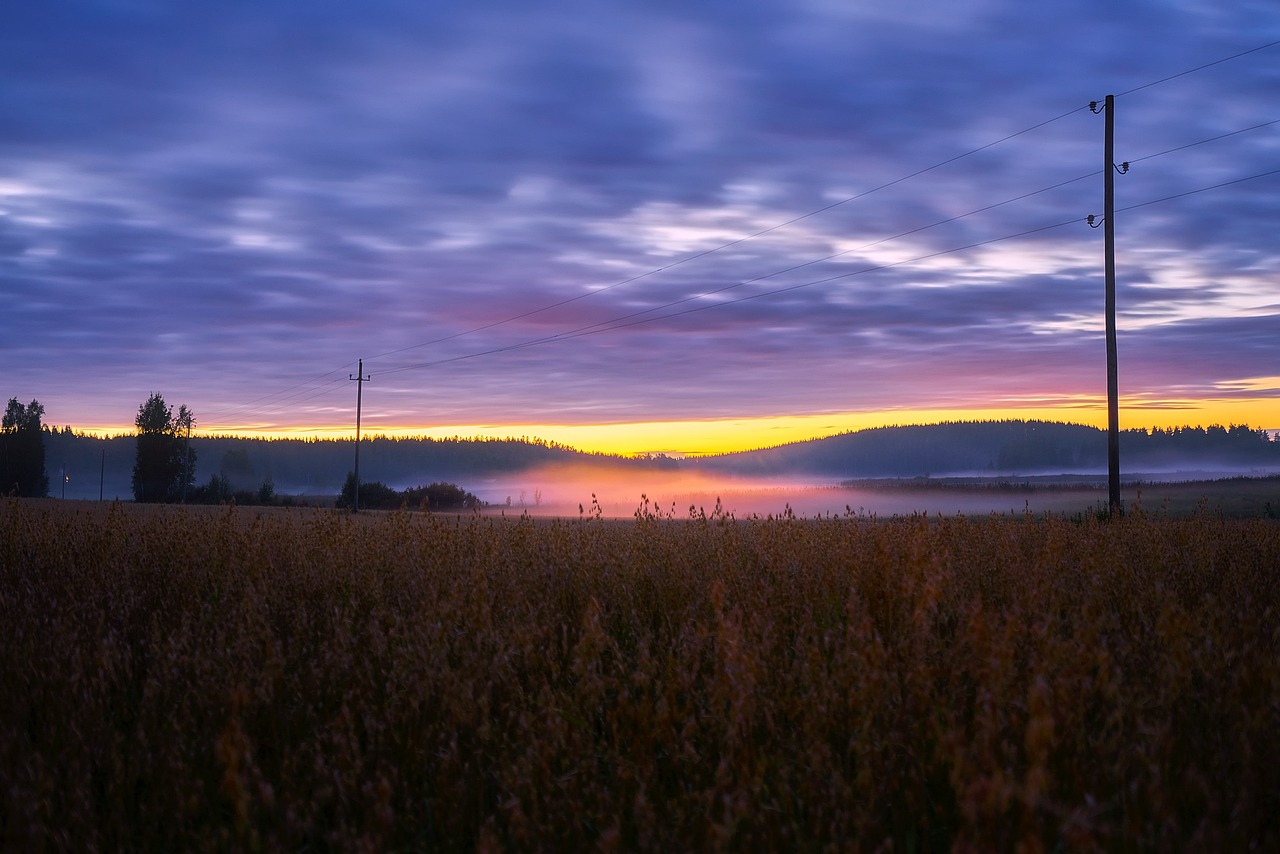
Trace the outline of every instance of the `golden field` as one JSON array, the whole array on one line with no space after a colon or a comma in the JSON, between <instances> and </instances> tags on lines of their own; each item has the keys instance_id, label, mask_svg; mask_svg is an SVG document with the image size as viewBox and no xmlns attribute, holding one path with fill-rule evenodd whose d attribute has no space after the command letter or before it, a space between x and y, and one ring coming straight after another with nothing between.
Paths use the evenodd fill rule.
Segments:
<instances>
[{"instance_id":1,"label":"golden field","mask_svg":"<svg viewBox=\"0 0 1280 854\"><path fill-rule=\"evenodd\" d=\"M18 851L105 850L1243 850L1278 850L1280 842L1280 522L1201 515L1176 520L1137 513L1104 524L1091 517L732 519L715 514L668 520L642 509L632 521L342 513L312 510L149 507L0 499L0 849Z\"/></svg>"}]
</instances>

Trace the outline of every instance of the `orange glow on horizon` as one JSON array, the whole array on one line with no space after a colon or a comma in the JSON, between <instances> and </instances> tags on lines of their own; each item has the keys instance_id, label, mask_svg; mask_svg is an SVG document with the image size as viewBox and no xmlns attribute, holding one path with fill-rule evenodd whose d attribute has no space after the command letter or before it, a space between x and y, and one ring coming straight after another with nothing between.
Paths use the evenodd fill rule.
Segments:
<instances>
[{"instance_id":1,"label":"orange glow on horizon","mask_svg":"<svg viewBox=\"0 0 1280 854\"><path fill-rule=\"evenodd\" d=\"M552 442L587 452L628 456L657 453L675 456L696 456L759 449L870 428L959 421L1036 420L1076 423L1101 428L1106 426L1106 402L1093 398L1024 405L961 409L922 409L770 416L754 418L665 421L604 424L494 424L446 425L433 427L369 425L361 433L367 437L489 438L494 439L523 438ZM1227 400L1137 399L1121 400L1120 429L1246 424L1255 429L1280 429L1280 398L1249 398ZM202 434L274 439L354 439L352 425L233 427ZM133 426L86 426L78 431L103 436L133 435Z\"/></svg>"}]
</instances>

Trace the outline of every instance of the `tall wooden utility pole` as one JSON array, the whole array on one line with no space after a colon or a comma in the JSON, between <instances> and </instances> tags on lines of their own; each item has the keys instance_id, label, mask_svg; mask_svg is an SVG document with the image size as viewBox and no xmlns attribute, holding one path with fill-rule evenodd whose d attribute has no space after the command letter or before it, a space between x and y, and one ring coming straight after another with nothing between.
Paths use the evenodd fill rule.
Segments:
<instances>
[{"instance_id":1,"label":"tall wooden utility pole","mask_svg":"<svg viewBox=\"0 0 1280 854\"><path fill-rule=\"evenodd\" d=\"M363 375L363 367L362 358L358 362L358 371L355 376L349 375L349 380L357 382L357 412L355 454L355 463L353 497L353 513L358 513L359 507L359 486L360 482L359 467L360 434L362 399L362 384L372 378Z\"/></svg>"},{"instance_id":2,"label":"tall wooden utility pole","mask_svg":"<svg viewBox=\"0 0 1280 854\"><path fill-rule=\"evenodd\" d=\"M1089 104L1093 113L1104 112L1104 211L1102 224L1104 229L1105 302L1108 410L1108 476L1110 517L1115 518L1123 512L1120 491L1117 338L1116 319L1116 289L1114 247L1114 172L1127 173L1129 166L1128 161L1118 166L1114 163L1114 95L1107 95L1103 107L1099 108L1096 101ZM1094 226L1094 216L1089 217L1089 224Z\"/></svg>"},{"instance_id":3,"label":"tall wooden utility pole","mask_svg":"<svg viewBox=\"0 0 1280 854\"><path fill-rule=\"evenodd\" d=\"M184 445L184 458L181 503L185 504L187 496L187 487L191 476L190 467L190 458L189 443L193 417L190 411L183 405L180 409L180 418L185 421L186 431L186 439Z\"/></svg>"}]
</instances>

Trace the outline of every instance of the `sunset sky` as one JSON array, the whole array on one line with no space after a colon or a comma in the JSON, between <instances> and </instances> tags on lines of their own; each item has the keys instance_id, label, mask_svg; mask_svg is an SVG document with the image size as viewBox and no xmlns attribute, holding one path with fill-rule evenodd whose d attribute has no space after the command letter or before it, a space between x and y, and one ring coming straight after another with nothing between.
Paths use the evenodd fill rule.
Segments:
<instances>
[{"instance_id":1,"label":"sunset sky","mask_svg":"<svg viewBox=\"0 0 1280 854\"><path fill-rule=\"evenodd\" d=\"M1121 427L1230 423L1280 429L1280 5L1273 0L1101 2L782 0L778 2L433 2L54 0L6 4L0 37L0 397L42 402L47 424L126 431L150 392L193 408L200 431L340 435L355 430L357 360L364 362L362 430L377 433L532 436L597 451L692 453L756 447L880 424L1031 417L1104 425L1103 234L1084 220L1103 211L1103 120L1088 104L1116 94L1116 160L1132 164L1116 181Z\"/></svg>"}]
</instances>

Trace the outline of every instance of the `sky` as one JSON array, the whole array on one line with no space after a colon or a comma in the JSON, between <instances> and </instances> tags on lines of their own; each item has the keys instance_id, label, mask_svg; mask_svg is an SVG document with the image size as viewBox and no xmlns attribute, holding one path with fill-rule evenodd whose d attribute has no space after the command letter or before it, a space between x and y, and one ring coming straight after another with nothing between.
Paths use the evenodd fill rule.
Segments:
<instances>
[{"instance_id":1,"label":"sky","mask_svg":"<svg viewBox=\"0 0 1280 854\"><path fill-rule=\"evenodd\" d=\"M351 436L358 411L363 433L534 437L601 452L691 454L759 447L885 424L1003 417L1106 424L1103 233L1084 218L1103 215L1104 118L1088 106L1114 94L1115 160L1131 164L1114 182L1121 428L1242 423L1280 429L1280 6L1272 0L1142 0L1029 4L1020 0L754 0L747 2L432 2L53 0L6 6L0 44L0 396L44 404L46 423L91 431L130 431L139 406L153 393L194 410L199 432Z\"/></svg>"}]
</instances>

